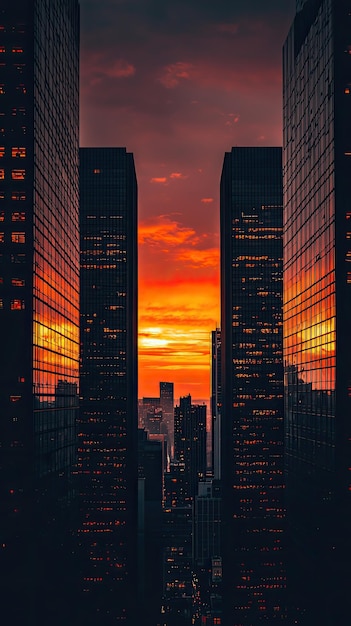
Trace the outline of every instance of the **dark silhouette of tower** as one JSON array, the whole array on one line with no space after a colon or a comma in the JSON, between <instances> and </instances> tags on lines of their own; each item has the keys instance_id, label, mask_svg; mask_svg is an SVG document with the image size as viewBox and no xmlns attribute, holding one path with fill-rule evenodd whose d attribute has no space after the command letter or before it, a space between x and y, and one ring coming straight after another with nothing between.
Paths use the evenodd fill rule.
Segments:
<instances>
[{"instance_id":1,"label":"dark silhouette of tower","mask_svg":"<svg viewBox=\"0 0 351 626\"><path fill-rule=\"evenodd\" d=\"M222 401L221 368L221 332L218 328L211 333L212 346L211 347L211 407L212 429L212 472L215 479L220 479L220 445L221 447L220 435L221 431L220 426Z\"/></svg>"},{"instance_id":2,"label":"dark silhouette of tower","mask_svg":"<svg viewBox=\"0 0 351 626\"><path fill-rule=\"evenodd\" d=\"M285 582L282 541L284 523L283 486L283 375L282 342L282 171L280 148L234 148L225 155L221 183L221 350L222 368L221 467L222 491L224 624L253 624L282 619Z\"/></svg>"},{"instance_id":3,"label":"dark silhouette of tower","mask_svg":"<svg viewBox=\"0 0 351 626\"><path fill-rule=\"evenodd\" d=\"M0 469L1 569L0 620L16 625L26 623L32 625L61 623L68 617L67 590L71 585L71 569L66 558L70 536L74 490L72 484L72 464L75 460L76 444L75 422L78 405L79 309L78 147L79 8L77 0L60 0L58 11L55 3L24 0L13 2L2 0L0 7L0 263ZM56 88L64 82L64 89Z\"/></svg>"},{"instance_id":4,"label":"dark silhouette of tower","mask_svg":"<svg viewBox=\"0 0 351 626\"><path fill-rule=\"evenodd\" d=\"M162 409L163 413L163 420L166 425L167 429L167 433L169 445L169 455L173 457L174 443L174 382L160 382L160 405Z\"/></svg>"},{"instance_id":5,"label":"dark silhouette of tower","mask_svg":"<svg viewBox=\"0 0 351 626\"><path fill-rule=\"evenodd\" d=\"M88 556L83 568L83 580L85 616L89 624L122 624L134 625L136 601L137 489L137 213L137 186L133 156L123 148L82 148L80 152L81 298L81 402L79 426L79 467L82 523L80 530L82 553Z\"/></svg>"},{"instance_id":6,"label":"dark silhouette of tower","mask_svg":"<svg viewBox=\"0 0 351 626\"><path fill-rule=\"evenodd\" d=\"M350 366L351 354L351 270L351 212L348 204L351 155L351 45L350 36L351 14L349 5L341 0L307 0L297 3L296 15L284 47L284 213L285 235L284 258L284 350L286 387L285 434L289 536L293 560L292 579L296 584L296 600L307 607L306 624L345 624L350 620L351 607L349 599L351 542L350 538L351 398Z\"/></svg>"},{"instance_id":7,"label":"dark silhouette of tower","mask_svg":"<svg viewBox=\"0 0 351 626\"><path fill-rule=\"evenodd\" d=\"M191 502L197 493L199 480L204 478L206 474L206 405L193 405L191 402L191 395L180 398L179 406L175 406L175 420L174 424L175 438L175 457L179 462L184 463L184 477L186 497Z\"/></svg>"}]
</instances>

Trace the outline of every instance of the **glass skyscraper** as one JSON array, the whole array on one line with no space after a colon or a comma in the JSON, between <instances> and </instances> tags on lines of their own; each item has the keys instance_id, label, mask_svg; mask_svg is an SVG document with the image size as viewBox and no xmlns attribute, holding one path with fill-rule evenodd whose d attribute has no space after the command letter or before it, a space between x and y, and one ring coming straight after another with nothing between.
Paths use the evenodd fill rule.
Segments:
<instances>
[{"instance_id":1,"label":"glass skyscraper","mask_svg":"<svg viewBox=\"0 0 351 626\"><path fill-rule=\"evenodd\" d=\"M0 469L1 473L0 500L1 533L2 609L12 623L57 623L64 600L64 591L56 592L62 578L61 562L56 548L62 551L70 521L70 509L73 497L71 468L76 453L75 426L78 403L79 313L78 150L79 6L77 0L60 0L54 3L35 0L4 1L0 5L0 364Z\"/></svg>"},{"instance_id":2,"label":"glass skyscraper","mask_svg":"<svg viewBox=\"0 0 351 626\"><path fill-rule=\"evenodd\" d=\"M87 555L82 574L86 617L92 625L103 623L107 626L116 623L135 625L133 611L136 606L136 580L137 434L138 417L137 408L137 186L133 156L123 148L82 148L80 152L81 298L81 401L79 427L78 471L80 478L81 521L80 534L83 553Z\"/></svg>"},{"instance_id":3,"label":"glass skyscraper","mask_svg":"<svg viewBox=\"0 0 351 626\"><path fill-rule=\"evenodd\" d=\"M284 597L286 581L283 553L284 510L283 457L283 371L282 348L282 250L282 168L280 148L244 148L234 148L225 155L221 183L221 352L222 369L221 458L223 546L223 597L224 623L234 625L280 622L285 616Z\"/></svg>"},{"instance_id":4,"label":"glass skyscraper","mask_svg":"<svg viewBox=\"0 0 351 626\"><path fill-rule=\"evenodd\" d=\"M351 155L351 12L348 3L338 0L307 0L298 3L295 18L284 47L284 221L285 235L284 258L284 340L286 419L285 425L289 534L294 562L291 579L296 582L297 600L308 608L306 624L343 624L349 621L351 608L347 598L349 594L351 463L351 291L351 211L349 202Z\"/></svg>"}]
</instances>

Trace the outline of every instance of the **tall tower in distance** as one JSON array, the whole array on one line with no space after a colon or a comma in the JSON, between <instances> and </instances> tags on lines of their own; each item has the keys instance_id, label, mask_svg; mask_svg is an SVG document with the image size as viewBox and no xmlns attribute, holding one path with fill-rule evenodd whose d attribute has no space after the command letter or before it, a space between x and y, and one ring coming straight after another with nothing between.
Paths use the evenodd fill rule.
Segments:
<instances>
[{"instance_id":1,"label":"tall tower in distance","mask_svg":"<svg viewBox=\"0 0 351 626\"><path fill-rule=\"evenodd\" d=\"M348 4L340 0L308 0L297 3L296 15L284 47L284 116L284 149L283 153L285 246L284 251L284 344L286 409L285 420L285 438L289 535L294 563L292 574L298 601L307 608L306 624L345 624L350 620L351 606L349 598L351 546L350 530L351 516L351 325L351 211L349 202L351 155L351 12Z\"/></svg>"},{"instance_id":2,"label":"tall tower in distance","mask_svg":"<svg viewBox=\"0 0 351 626\"><path fill-rule=\"evenodd\" d=\"M81 401L79 427L79 464L81 511L82 518L80 532L82 547L88 558L83 565L84 615L92 625L103 623L107 626L118 623L133 626L136 618L132 611L136 605L137 481L137 223L137 185L133 156L123 148L81 148L80 153L81 296Z\"/></svg>"},{"instance_id":3,"label":"tall tower in distance","mask_svg":"<svg viewBox=\"0 0 351 626\"><path fill-rule=\"evenodd\" d=\"M221 183L221 346L222 368L221 468L223 508L223 582L224 624L257 624L263 622L279 621L285 616L284 603L285 578L282 539L284 525L283 484L283 370L282 347L282 249L282 168L280 148L234 148L225 154Z\"/></svg>"},{"instance_id":4,"label":"tall tower in distance","mask_svg":"<svg viewBox=\"0 0 351 626\"><path fill-rule=\"evenodd\" d=\"M221 330L218 328L211 332L211 401L212 437L212 474L215 479L220 479L221 466L220 461L221 431L220 421L221 419L222 395L221 374Z\"/></svg>"},{"instance_id":5,"label":"tall tower in distance","mask_svg":"<svg viewBox=\"0 0 351 626\"><path fill-rule=\"evenodd\" d=\"M167 427L167 431L169 447L169 455L173 458L174 446L174 382L160 382L160 405L162 409L163 415L163 420Z\"/></svg>"},{"instance_id":6,"label":"tall tower in distance","mask_svg":"<svg viewBox=\"0 0 351 626\"><path fill-rule=\"evenodd\" d=\"M207 409L206 405L193 405L191 401L191 396L189 395L180 398L179 406L175 407L174 435L175 437L175 459L179 462L184 464L184 473L185 495L189 503L194 499L198 492L198 482L206 477L206 415Z\"/></svg>"},{"instance_id":7,"label":"tall tower in distance","mask_svg":"<svg viewBox=\"0 0 351 626\"><path fill-rule=\"evenodd\" d=\"M58 9L55 3L36 0L19 0L15 3L3 0L0 6L0 343L0 448L1 588L1 615L15 625L23 623L40 625L62 623L71 613L65 605L67 588L71 585L71 569L64 557L71 523L71 508L73 496L72 471L76 450L75 427L78 405L79 333L78 145L79 122L79 6L77 0L60 0ZM64 83L64 89L56 88Z\"/></svg>"}]
</instances>

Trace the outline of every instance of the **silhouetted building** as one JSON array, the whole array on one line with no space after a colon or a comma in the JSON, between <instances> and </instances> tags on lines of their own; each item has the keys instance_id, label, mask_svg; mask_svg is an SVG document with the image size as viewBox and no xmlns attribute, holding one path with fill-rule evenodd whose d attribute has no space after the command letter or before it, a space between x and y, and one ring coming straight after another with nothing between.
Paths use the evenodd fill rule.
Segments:
<instances>
[{"instance_id":1,"label":"silhouetted building","mask_svg":"<svg viewBox=\"0 0 351 626\"><path fill-rule=\"evenodd\" d=\"M297 3L297 13L284 47L284 217L285 230L284 267L284 345L286 396L285 435L288 519L298 601L307 607L306 624L345 624L350 620L351 606L349 598L351 542L350 536L351 398L351 269L351 211L349 206L351 151L351 73L350 6L341 0L307 0Z\"/></svg>"},{"instance_id":2,"label":"silhouetted building","mask_svg":"<svg viewBox=\"0 0 351 626\"><path fill-rule=\"evenodd\" d=\"M180 398L179 406L175 406L174 417L175 458L184 464L184 475L186 496L190 502L197 493L199 480L205 477L206 473L206 405L193 405L191 402L191 395Z\"/></svg>"},{"instance_id":3,"label":"silhouetted building","mask_svg":"<svg viewBox=\"0 0 351 626\"><path fill-rule=\"evenodd\" d=\"M138 445L139 487L142 492L139 496L139 535L140 541L139 564L139 582L141 589L140 597L142 618L142 623L146 626L153 626L157 623L161 608L162 588L162 512L163 490L163 442L150 439L146 431L139 429L138 434L139 438ZM140 498L144 499L141 503Z\"/></svg>"},{"instance_id":4,"label":"silhouetted building","mask_svg":"<svg viewBox=\"0 0 351 626\"><path fill-rule=\"evenodd\" d=\"M167 427L167 432L169 444L169 454L173 459L174 447L174 386L173 382L160 382L160 405L162 409L163 413L163 420Z\"/></svg>"},{"instance_id":5,"label":"silhouetted building","mask_svg":"<svg viewBox=\"0 0 351 626\"><path fill-rule=\"evenodd\" d=\"M123 148L84 148L80 150L81 238L81 404L79 430L79 463L82 523L80 531L81 541L89 559L85 564L83 574L84 604L89 624L135 624L133 613L136 603L136 577L137 429L137 187L133 156Z\"/></svg>"},{"instance_id":6,"label":"silhouetted building","mask_svg":"<svg viewBox=\"0 0 351 626\"><path fill-rule=\"evenodd\" d=\"M214 479L220 479L220 452L221 442L220 435L221 431L220 426L222 401L221 374L221 332L218 328L211 333L212 346L211 347L211 400L212 436L212 471Z\"/></svg>"},{"instance_id":7,"label":"silhouetted building","mask_svg":"<svg viewBox=\"0 0 351 626\"><path fill-rule=\"evenodd\" d=\"M283 482L283 380L282 335L282 171L280 148L248 148L242 147L225 154L221 183L221 295L222 311L221 334L222 382L221 453L223 494L223 579L225 624L255 624L265 621L281 620L283 615L283 591L286 585L283 557L282 538L284 525Z\"/></svg>"},{"instance_id":8,"label":"silhouetted building","mask_svg":"<svg viewBox=\"0 0 351 626\"><path fill-rule=\"evenodd\" d=\"M65 546L70 537L71 507L74 494L71 471L76 452L75 423L78 404L79 310L78 160L79 5L76 0L62 0L58 11L54 3L25 0L14 2L3 0L0 6L0 324L0 469L1 475L0 498L1 538L0 569L2 573L1 592L1 615L12 624L60 624L72 611L68 609L66 593L71 584L71 572L65 559ZM61 84L64 76L64 90L53 87Z\"/></svg>"}]
</instances>

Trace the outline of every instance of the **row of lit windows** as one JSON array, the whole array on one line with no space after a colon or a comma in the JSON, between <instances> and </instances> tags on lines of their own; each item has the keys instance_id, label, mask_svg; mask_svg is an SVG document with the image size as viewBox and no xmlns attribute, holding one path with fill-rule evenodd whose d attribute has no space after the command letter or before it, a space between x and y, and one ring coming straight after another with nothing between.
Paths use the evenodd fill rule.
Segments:
<instances>
[{"instance_id":1,"label":"row of lit windows","mask_svg":"<svg viewBox=\"0 0 351 626\"><path fill-rule=\"evenodd\" d=\"M26 220L26 216L25 212L20 212L16 211L11 213L11 221L15 222L18 221L24 221ZM0 222L1 222L5 221L5 211L0 211Z\"/></svg>"},{"instance_id":2,"label":"row of lit windows","mask_svg":"<svg viewBox=\"0 0 351 626\"><path fill-rule=\"evenodd\" d=\"M25 301L20 299L12 299L10 302L10 310L18 311L19 310L24 310L25 308ZM0 309L4 309L5 303L4 299L0 299Z\"/></svg>"},{"instance_id":3,"label":"row of lit windows","mask_svg":"<svg viewBox=\"0 0 351 626\"><path fill-rule=\"evenodd\" d=\"M25 285L25 281L24 279L16 278L12 278L11 281L11 285L13 286L20 287L24 287ZM3 277L0 277L0 285L4 284L4 280Z\"/></svg>"},{"instance_id":4,"label":"row of lit windows","mask_svg":"<svg viewBox=\"0 0 351 626\"><path fill-rule=\"evenodd\" d=\"M14 243L24 244L25 242L25 232L12 232L11 235L11 242ZM5 239L5 234L4 232L0 232L0 243L4 243Z\"/></svg>"},{"instance_id":5,"label":"row of lit windows","mask_svg":"<svg viewBox=\"0 0 351 626\"><path fill-rule=\"evenodd\" d=\"M11 47L8 51L12 53L23 53L24 51L22 47L17 47ZM5 46L0 46L0 54L3 54L7 51L6 50Z\"/></svg>"},{"instance_id":6,"label":"row of lit windows","mask_svg":"<svg viewBox=\"0 0 351 626\"><path fill-rule=\"evenodd\" d=\"M26 171L23 169L15 169L11 171L11 178L14 180L23 180L25 179ZM4 180L5 178L5 171L3 167L1 170L0 168L0 180Z\"/></svg>"},{"instance_id":7,"label":"row of lit windows","mask_svg":"<svg viewBox=\"0 0 351 626\"><path fill-rule=\"evenodd\" d=\"M11 150L11 156L14 158L25 158L26 156L26 148L24 147L12 147ZM3 158L5 155L5 148L4 146L0 146L0 158ZM1 85L0 88L1 90Z\"/></svg>"}]
</instances>

